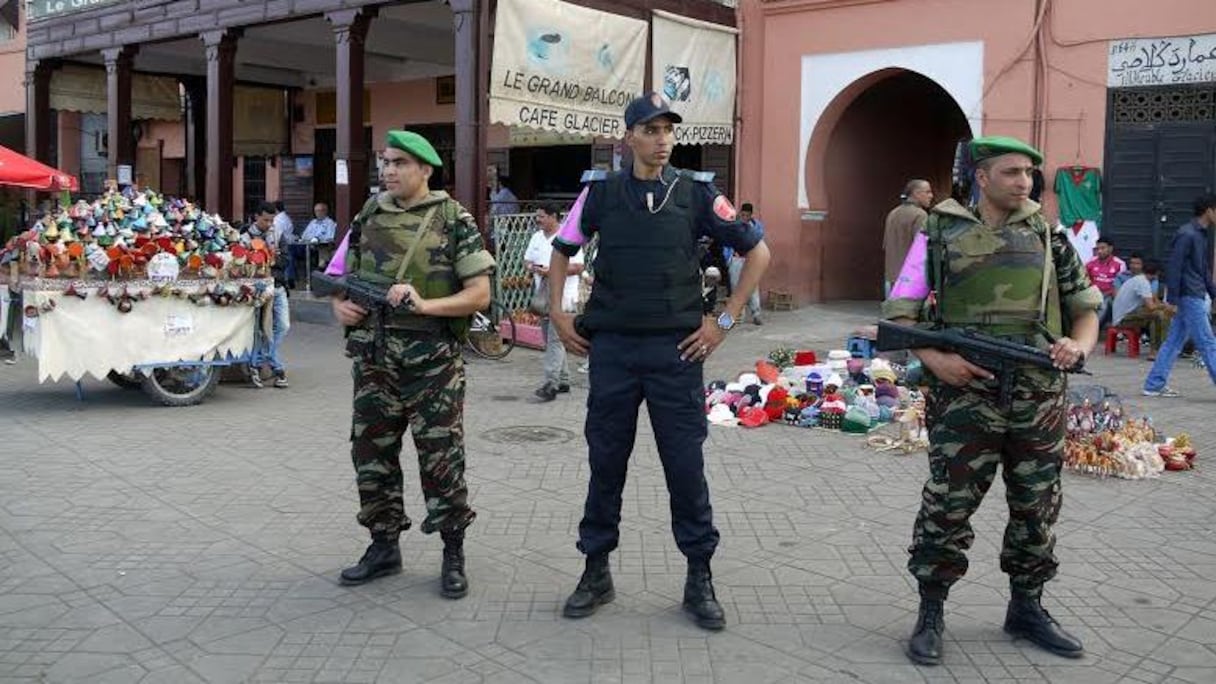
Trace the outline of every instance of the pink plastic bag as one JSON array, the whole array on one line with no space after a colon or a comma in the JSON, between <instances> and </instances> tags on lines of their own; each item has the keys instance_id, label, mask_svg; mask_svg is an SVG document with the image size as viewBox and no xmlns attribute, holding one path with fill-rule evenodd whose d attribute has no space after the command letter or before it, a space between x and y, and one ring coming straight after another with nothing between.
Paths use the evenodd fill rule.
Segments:
<instances>
[{"instance_id":1,"label":"pink plastic bag","mask_svg":"<svg viewBox=\"0 0 1216 684\"><path fill-rule=\"evenodd\" d=\"M344 237L336 249L334 254L325 270L325 275L336 276L341 276L345 275L345 263L348 249L349 231Z\"/></svg>"},{"instance_id":2,"label":"pink plastic bag","mask_svg":"<svg viewBox=\"0 0 1216 684\"><path fill-rule=\"evenodd\" d=\"M919 233L916 237L905 260L898 278L893 286L890 294L891 298L901 298L921 300L927 297L930 290L926 271L927 251L927 236L923 233Z\"/></svg>"}]
</instances>

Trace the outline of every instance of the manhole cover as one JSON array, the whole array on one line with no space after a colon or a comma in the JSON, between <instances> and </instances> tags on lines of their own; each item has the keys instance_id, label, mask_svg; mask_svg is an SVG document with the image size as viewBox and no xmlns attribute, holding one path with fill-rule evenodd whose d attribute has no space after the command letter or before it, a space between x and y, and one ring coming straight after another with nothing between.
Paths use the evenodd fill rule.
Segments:
<instances>
[{"instance_id":1,"label":"manhole cover","mask_svg":"<svg viewBox=\"0 0 1216 684\"><path fill-rule=\"evenodd\" d=\"M493 429L483 433L482 437L489 441L502 444L557 443L567 442L577 437L574 432L560 428L545 426L513 426Z\"/></svg>"}]
</instances>

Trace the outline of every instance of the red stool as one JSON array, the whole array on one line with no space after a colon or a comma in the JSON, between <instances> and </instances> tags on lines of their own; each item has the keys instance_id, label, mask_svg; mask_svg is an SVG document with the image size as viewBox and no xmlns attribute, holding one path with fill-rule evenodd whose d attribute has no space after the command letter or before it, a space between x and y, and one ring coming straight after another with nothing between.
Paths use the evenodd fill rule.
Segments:
<instances>
[{"instance_id":1,"label":"red stool","mask_svg":"<svg viewBox=\"0 0 1216 684\"><path fill-rule=\"evenodd\" d=\"M1127 349L1129 358L1138 358L1140 351L1140 340L1141 330L1137 328L1129 328L1117 327L1112 325L1107 328L1104 353L1108 355L1117 352L1118 335L1122 334L1126 337L1127 343Z\"/></svg>"}]
</instances>

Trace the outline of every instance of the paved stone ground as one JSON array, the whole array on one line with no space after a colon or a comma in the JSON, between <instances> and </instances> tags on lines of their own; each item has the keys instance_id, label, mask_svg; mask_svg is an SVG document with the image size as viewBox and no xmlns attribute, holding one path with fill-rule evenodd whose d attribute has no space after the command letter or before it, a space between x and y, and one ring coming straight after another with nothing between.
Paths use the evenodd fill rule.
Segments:
<instances>
[{"instance_id":1,"label":"paved stone ground","mask_svg":"<svg viewBox=\"0 0 1216 684\"><path fill-rule=\"evenodd\" d=\"M1048 589L1047 605L1089 648L1083 661L1066 661L1008 639L1001 630L1007 583L996 562L1004 518L1000 482L979 514L971 572L948 603L946 663L935 669L909 666L900 647L915 618L916 596L903 566L926 460L869 452L857 438L774 425L755 431L712 427L705 450L722 544L715 562L718 592L728 612L728 630L711 636L690 624L679 610L684 564L670 536L666 493L648 423L643 422L625 500L621 550L612 557L619 599L588 620L566 621L558 612L582 567L574 542L587 476L582 438L586 376L559 402L538 406L522 401L539 377L539 353L520 350L501 363L471 361L467 425L472 499L480 514L467 543L472 590L467 599L449 602L436 595L440 540L412 532L403 537L406 572L353 590L334 583L338 570L361 554L366 539L354 519L356 501L347 449L350 380L335 328L299 323L285 343L293 387L285 391L225 385L203 406L181 409L154 407L144 395L88 380L85 403L78 403L69 384L37 385L30 361L0 370L0 680L118 682L616 682L959 681L1216 682L1216 496L1211 468L1216 390L1198 369L1179 367L1173 383L1192 398L1143 401L1136 393L1146 362L1100 357L1092 364L1097 376L1170 431L1189 429L1199 440L1201 470L1141 482L1102 481L1067 473L1059 549L1063 573ZM737 370L780 343L826 347L877 310L871 305L829 306L771 315L765 327L743 327L708 365L710 376ZM490 431L519 425L558 428L556 442L503 440ZM420 494L412 494L409 507L420 515ZM417 475L407 475L408 492L417 492Z\"/></svg>"}]
</instances>

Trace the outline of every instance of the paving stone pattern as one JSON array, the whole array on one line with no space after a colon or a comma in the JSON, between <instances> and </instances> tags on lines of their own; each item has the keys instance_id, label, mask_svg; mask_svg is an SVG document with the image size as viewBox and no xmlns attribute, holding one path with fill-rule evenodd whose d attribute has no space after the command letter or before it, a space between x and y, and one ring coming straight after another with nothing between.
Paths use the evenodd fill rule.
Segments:
<instances>
[{"instance_id":1,"label":"paving stone pattern","mask_svg":"<svg viewBox=\"0 0 1216 684\"><path fill-rule=\"evenodd\" d=\"M285 345L292 388L255 390L226 383L206 404L181 410L156 407L142 394L88 380L82 404L67 383L38 385L31 360L0 370L0 682L746 682L1216 682L1216 489L1213 476L1216 392L1202 371L1180 364L1173 382L1189 399L1143 399L1137 395L1147 362L1099 357L1091 363L1097 377L1168 430L1189 429L1200 447L1199 471L1146 481L1101 481L1067 472L1059 548L1063 572L1047 591L1046 607L1086 641L1087 657L1066 661L1010 639L1000 630L1008 586L996 563L1005 516L999 481L977 516L971 571L947 603L947 659L938 669L909 665L901 646L913 623L918 599L903 565L926 465L924 457L868 452L856 437L775 425L754 431L712 427L705 451L722 544L714 563L718 593L727 610L728 629L715 635L698 630L679 611L684 563L671 538L667 496L648 421L643 420L624 499L621 548L612 558L618 600L584 621L563 620L559 609L582 569L574 543L588 476L582 430L587 376L576 374L574 392L544 406L525 401L540 380L540 354L520 349L503 362L470 361L467 415L471 494L479 516L467 543L472 590L466 599L452 602L437 595L441 540L412 531L402 537L406 571L360 588L337 586L336 573L364 551L347 445L351 380L336 328L297 323ZM743 326L707 365L710 376L738 370L777 345L839 347L848 331L877 312L874 304L826 306L768 316L764 327ZM416 520L422 514L416 474L407 467L408 506ZM530 443L491 430L530 426L549 440Z\"/></svg>"}]
</instances>

